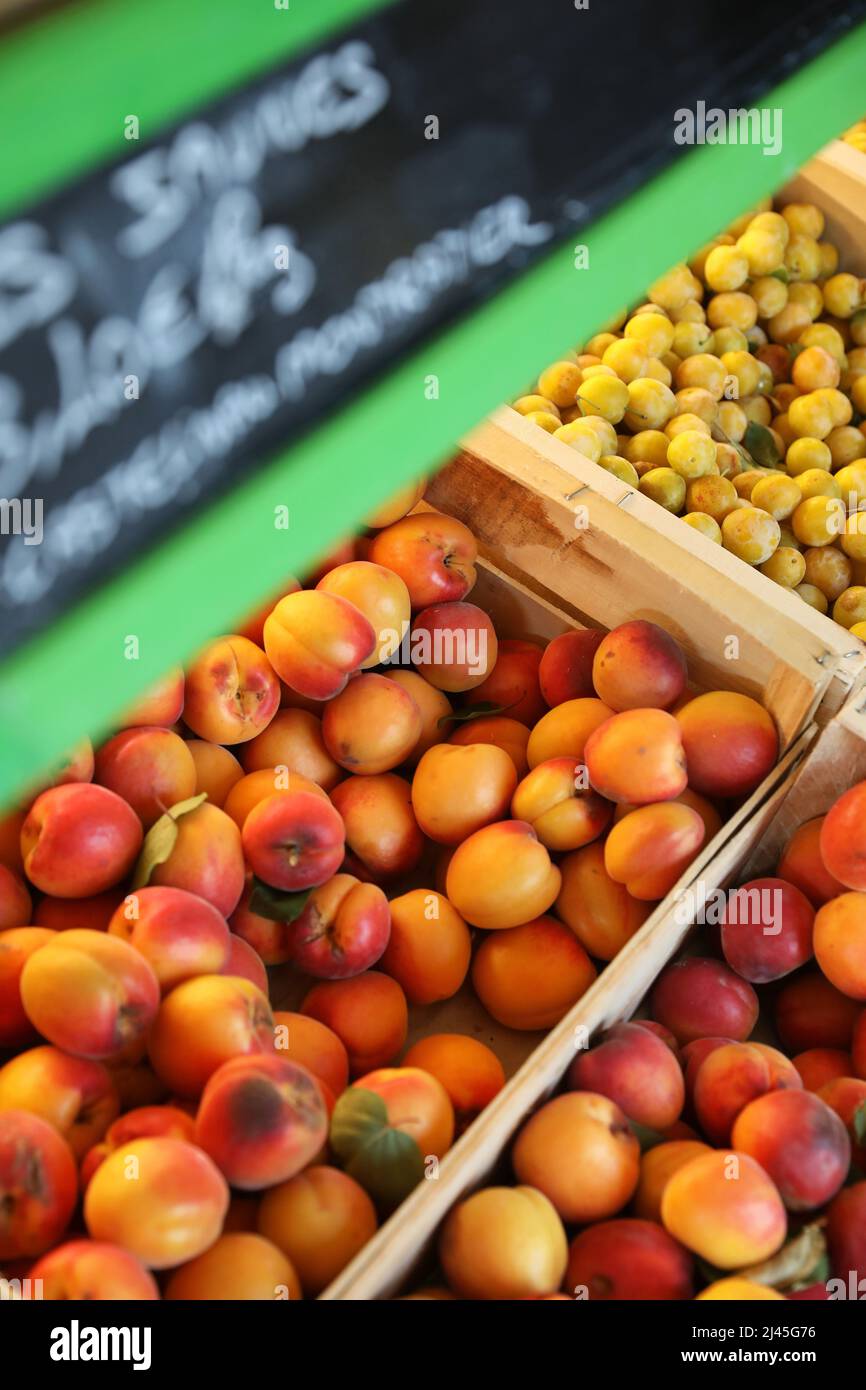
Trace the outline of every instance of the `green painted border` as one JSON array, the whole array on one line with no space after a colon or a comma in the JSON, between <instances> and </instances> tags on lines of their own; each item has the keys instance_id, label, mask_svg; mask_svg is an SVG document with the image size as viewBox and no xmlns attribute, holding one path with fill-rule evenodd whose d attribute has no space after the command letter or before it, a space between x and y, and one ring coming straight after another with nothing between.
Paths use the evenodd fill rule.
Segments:
<instances>
[{"instance_id":1,"label":"green painted border","mask_svg":"<svg viewBox=\"0 0 866 1390\"><path fill-rule=\"evenodd\" d=\"M862 114L862 74L866 66L865 24L768 95L764 104L784 110L784 152L772 159L755 147L705 146L691 151L580 235L589 249L590 269L575 271L571 245L562 246L477 312L403 361L373 387L191 524L6 662L0 673L0 797L7 797L85 731L99 733L143 685L273 591L287 572L302 568L394 488L447 456L455 440L487 411L533 376L541 364L596 328L620 305L634 300L661 270L697 247L746 206L786 182L819 146ZM293 522L288 532L273 529L273 507L288 504ZM433 372L441 379L439 400L425 400L424 379ZM124 638L132 633L139 638L139 660L124 660Z\"/></svg>"}]
</instances>

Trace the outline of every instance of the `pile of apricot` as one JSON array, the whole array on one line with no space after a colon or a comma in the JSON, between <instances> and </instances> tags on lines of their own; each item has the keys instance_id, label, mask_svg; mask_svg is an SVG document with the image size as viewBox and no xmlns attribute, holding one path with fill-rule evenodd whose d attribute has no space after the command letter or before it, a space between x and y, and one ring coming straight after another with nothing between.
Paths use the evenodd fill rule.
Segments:
<instances>
[{"instance_id":1,"label":"pile of apricot","mask_svg":"<svg viewBox=\"0 0 866 1390\"><path fill-rule=\"evenodd\" d=\"M527 1119L510 1152L515 1185L489 1187L469 1197L450 1212L439 1239L439 1283L425 1285L410 1298L684 1300L862 1299L866 1290L866 781L842 795L827 814L802 824L787 845L774 876L750 881L728 895L717 929L704 925L696 949L663 970L647 1001L649 1017L618 1024L573 1057L563 1091Z\"/></svg>"},{"instance_id":2,"label":"pile of apricot","mask_svg":"<svg viewBox=\"0 0 866 1390\"><path fill-rule=\"evenodd\" d=\"M646 302L617 316L610 326L542 371L533 390L514 401L515 410L683 520L687 524L864 640L866 634L866 280L840 268L837 247L825 237L825 215L815 204L791 202L774 212L770 199L741 217L687 262L673 267L650 287Z\"/></svg>"}]
</instances>

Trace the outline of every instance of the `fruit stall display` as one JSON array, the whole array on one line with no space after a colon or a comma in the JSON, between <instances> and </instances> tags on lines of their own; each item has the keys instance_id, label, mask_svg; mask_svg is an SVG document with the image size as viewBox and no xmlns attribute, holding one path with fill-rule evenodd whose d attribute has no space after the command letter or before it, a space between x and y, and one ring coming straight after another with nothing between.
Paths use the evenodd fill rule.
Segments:
<instances>
[{"instance_id":1,"label":"fruit stall display","mask_svg":"<svg viewBox=\"0 0 866 1390\"><path fill-rule=\"evenodd\" d=\"M531 391L515 399L514 408L534 425L640 494L649 525L660 508L859 638L866 636L866 531L862 507L866 496L866 271L862 235L866 217L866 168L838 141L777 197L736 219L719 237L650 286L646 300L541 372Z\"/></svg>"}]
</instances>

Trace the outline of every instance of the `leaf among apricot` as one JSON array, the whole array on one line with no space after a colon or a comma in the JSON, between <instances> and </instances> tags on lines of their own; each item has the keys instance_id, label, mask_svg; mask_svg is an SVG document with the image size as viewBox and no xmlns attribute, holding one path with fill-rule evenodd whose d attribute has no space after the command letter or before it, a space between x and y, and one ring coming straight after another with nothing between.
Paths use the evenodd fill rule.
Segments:
<instances>
[{"instance_id":1,"label":"leaf among apricot","mask_svg":"<svg viewBox=\"0 0 866 1390\"><path fill-rule=\"evenodd\" d=\"M392 1212L424 1176L424 1161L419 1147L413 1137L389 1125L386 1105L380 1095L353 1085L338 1098L331 1120L330 1139L331 1147L347 1174L355 1179L368 1193L383 1213Z\"/></svg>"}]
</instances>

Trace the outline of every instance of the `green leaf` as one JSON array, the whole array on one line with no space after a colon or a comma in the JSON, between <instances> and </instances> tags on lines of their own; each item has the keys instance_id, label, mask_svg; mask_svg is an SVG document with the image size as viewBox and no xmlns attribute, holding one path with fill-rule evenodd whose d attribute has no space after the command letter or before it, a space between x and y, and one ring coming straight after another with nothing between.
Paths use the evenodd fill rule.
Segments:
<instances>
[{"instance_id":1,"label":"green leaf","mask_svg":"<svg viewBox=\"0 0 866 1390\"><path fill-rule=\"evenodd\" d=\"M515 701L507 705L497 705L492 702L480 702L470 707L450 712L438 718L436 727L442 727L450 721L459 722L470 722L476 719L498 715L512 708L519 702Z\"/></svg>"},{"instance_id":2,"label":"green leaf","mask_svg":"<svg viewBox=\"0 0 866 1390\"><path fill-rule=\"evenodd\" d=\"M332 1114L330 1132L330 1145L341 1162L349 1162L362 1146L388 1125L387 1109L384 1100L376 1093L357 1086L351 1086L338 1098Z\"/></svg>"},{"instance_id":3,"label":"green leaf","mask_svg":"<svg viewBox=\"0 0 866 1390\"><path fill-rule=\"evenodd\" d=\"M168 860L176 844L178 833L178 821L184 815L198 808L207 798L207 793L202 793L177 803L171 807L155 822L146 835L133 873L132 884L133 891L147 885L155 868Z\"/></svg>"},{"instance_id":4,"label":"green leaf","mask_svg":"<svg viewBox=\"0 0 866 1390\"><path fill-rule=\"evenodd\" d=\"M855 1138L858 1144L866 1145L866 1099L855 1110L852 1119L853 1129Z\"/></svg>"},{"instance_id":5,"label":"green leaf","mask_svg":"<svg viewBox=\"0 0 866 1390\"><path fill-rule=\"evenodd\" d=\"M770 278L776 278L785 284L789 283L790 276L787 268L783 265L769 273Z\"/></svg>"},{"instance_id":6,"label":"green leaf","mask_svg":"<svg viewBox=\"0 0 866 1390\"><path fill-rule=\"evenodd\" d=\"M391 1212L417 1184L424 1175L424 1160L418 1145L411 1136L389 1125L386 1105L380 1095L353 1085L339 1097L331 1118L330 1145L346 1172L362 1185L383 1212Z\"/></svg>"},{"instance_id":7,"label":"green leaf","mask_svg":"<svg viewBox=\"0 0 866 1390\"><path fill-rule=\"evenodd\" d=\"M297 892L290 893L276 889L254 876L249 902L249 910L259 916L275 921L292 923L302 914L312 893L312 888Z\"/></svg>"},{"instance_id":8,"label":"green leaf","mask_svg":"<svg viewBox=\"0 0 866 1390\"><path fill-rule=\"evenodd\" d=\"M750 456L758 466L774 469L779 469L781 462L777 447L769 428L750 420L743 439L743 444Z\"/></svg>"}]
</instances>

